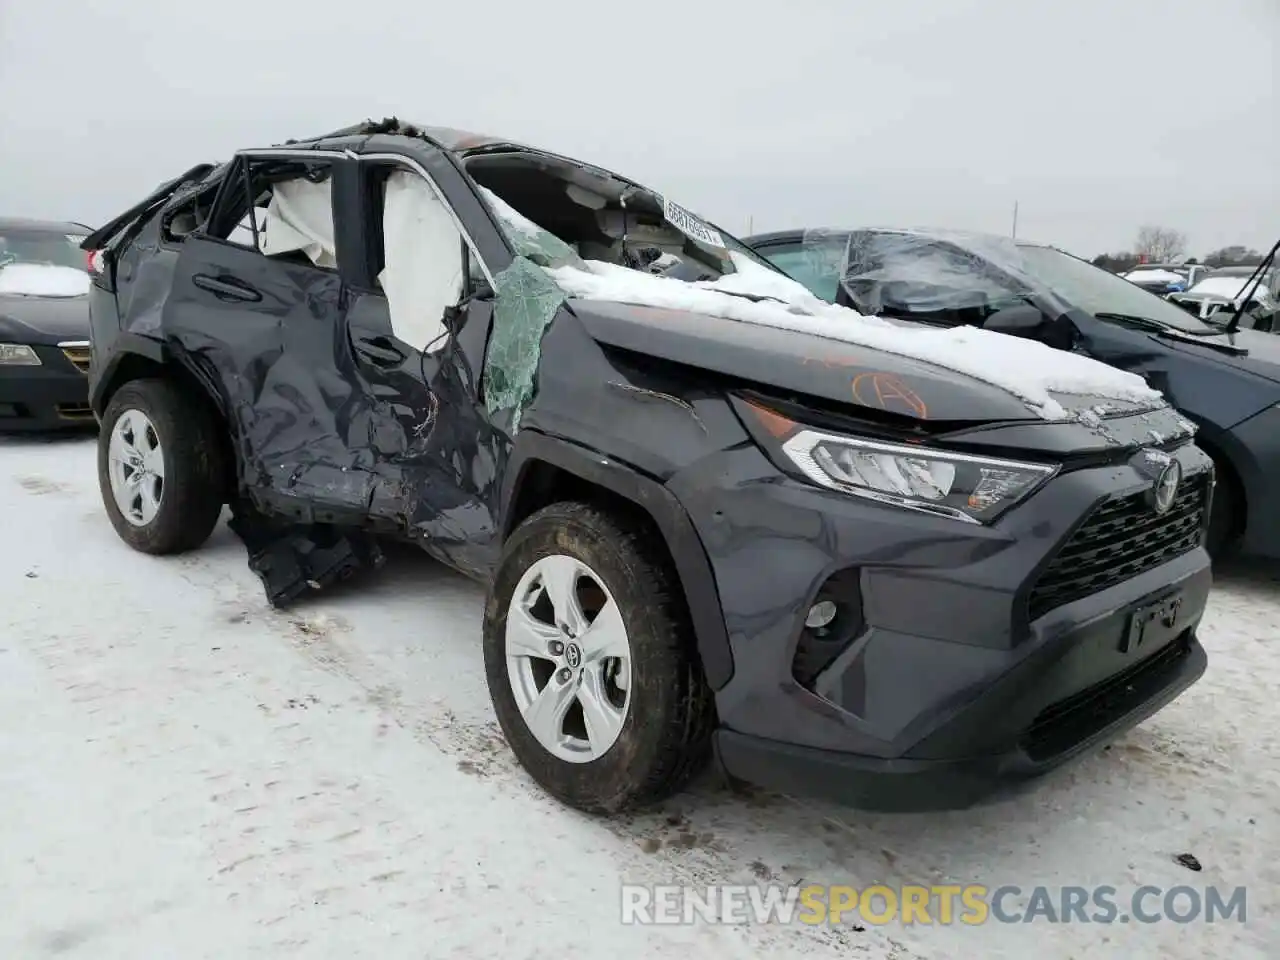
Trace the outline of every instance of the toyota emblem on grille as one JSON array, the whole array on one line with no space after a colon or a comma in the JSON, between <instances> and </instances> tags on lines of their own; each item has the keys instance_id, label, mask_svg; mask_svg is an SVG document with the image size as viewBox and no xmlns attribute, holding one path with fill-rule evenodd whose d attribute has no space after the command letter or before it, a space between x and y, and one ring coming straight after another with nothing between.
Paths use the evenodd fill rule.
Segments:
<instances>
[{"instance_id":1,"label":"toyota emblem on grille","mask_svg":"<svg viewBox=\"0 0 1280 960\"><path fill-rule=\"evenodd\" d=\"M1152 488L1151 503L1154 511L1158 516L1167 513L1174 503L1182 476L1182 471L1179 462L1171 459L1160 472L1156 478Z\"/></svg>"}]
</instances>

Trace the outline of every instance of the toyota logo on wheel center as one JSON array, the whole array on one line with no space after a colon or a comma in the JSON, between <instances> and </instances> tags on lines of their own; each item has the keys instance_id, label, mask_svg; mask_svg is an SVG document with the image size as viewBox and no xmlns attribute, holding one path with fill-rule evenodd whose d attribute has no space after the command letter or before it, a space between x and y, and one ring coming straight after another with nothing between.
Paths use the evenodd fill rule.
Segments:
<instances>
[{"instance_id":1,"label":"toyota logo on wheel center","mask_svg":"<svg viewBox=\"0 0 1280 960\"><path fill-rule=\"evenodd\" d=\"M576 669L581 665L582 659L581 651L579 647L576 643L568 643L565 648L565 661L568 667L572 669Z\"/></svg>"}]
</instances>

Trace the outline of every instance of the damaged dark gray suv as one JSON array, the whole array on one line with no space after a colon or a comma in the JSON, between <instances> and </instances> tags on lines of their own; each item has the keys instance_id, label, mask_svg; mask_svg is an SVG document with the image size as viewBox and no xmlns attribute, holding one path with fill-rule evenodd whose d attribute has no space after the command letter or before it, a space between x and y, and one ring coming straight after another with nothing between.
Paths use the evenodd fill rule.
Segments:
<instances>
[{"instance_id":1,"label":"damaged dark gray suv","mask_svg":"<svg viewBox=\"0 0 1280 960\"><path fill-rule=\"evenodd\" d=\"M238 155L225 164L196 166L158 189L85 240L93 271L91 403L101 422L99 472L106 511L124 541L155 555L197 548L226 507L273 604L285 604L380 561L379 538L403 538L489 586L483 629L484 662L497 717L519 761L552 794L583 810L607 813L654 802L678 790L714 755L732 777L874 808L962 807L1047 770L1148 717L1201 676L1206 656L1195 635L1212 581L1203 542L1214 476L1187 423L1137 377L1039 344L981 330L922 330L824 303L722 231L657 193L591 165L495 138L387 120Z\"/></svg>"}]
</instances>

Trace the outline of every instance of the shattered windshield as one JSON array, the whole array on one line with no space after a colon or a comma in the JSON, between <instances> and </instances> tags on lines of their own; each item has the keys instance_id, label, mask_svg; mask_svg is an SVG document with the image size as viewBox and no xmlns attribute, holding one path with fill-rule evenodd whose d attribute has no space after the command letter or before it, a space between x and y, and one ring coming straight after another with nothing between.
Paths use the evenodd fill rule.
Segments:
<instances>
[{"instance_id":1,"label":"shattered windshield","mask_svg":"<svg viewBox=\"0 0 1280 960\"><path fill-rule=\"evenodd\" d=\"M991 312L1020 301L1029 291L1027 285L1016 277L998 269L996 265L1014 255L999 238L965 238L963 243L940 236L857 230L849 235L843 278L844 291L854 303L868 312L915 315L959 312L957 322L980 321L986 317L967 317L967 311Z\"/></svg>"},{"instance_id":2,"label":"shattered windshield","mask_svg":"<svg viewBox=\"0 0 1280 960\"><path fill-rule=\"evenodd\" d=\"M799 253L811 282L837 279L835 302L844 302L865 314L897 316L947 323L980 325L995 311L1024 302L1030 296L1061 309L1075 307L1106 319L1123 317L1197 334L1215 331L1174 304L1104 270L1054 248L1014 243L1010 238L940 231L920 232L871 229L847 232L809 231L804 236Z\"/></svg>"}]
</instances>

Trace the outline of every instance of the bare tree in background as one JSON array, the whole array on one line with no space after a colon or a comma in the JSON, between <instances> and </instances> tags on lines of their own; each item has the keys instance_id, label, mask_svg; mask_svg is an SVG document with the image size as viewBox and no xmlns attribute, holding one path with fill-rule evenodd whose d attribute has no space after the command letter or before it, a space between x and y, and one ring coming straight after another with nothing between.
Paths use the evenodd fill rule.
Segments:
<instances>
[{"instance_id":1,"label":"bare tree in background","mask_svg":"<svg viewBox=\"0 0 1280 960\"><path fill-rule=\"evenodd\" d=\"M1232 245L1212 252L1206 256L1205 263L1212 267L1260 263L1263 258L1259 251L1242 245Z\"/></svg>"},{"instance_id":2,"label":"bare tree in background","mask_svg":"<svg viewBox=\"0 0 1280 960\"><path fill-rule=\"evenodd\" d=\"M1127 252L1106 253L1100 254L1091 261L1093 265L1113 273L1125 273L1138 265L1138 257L1136 253Z\"/></svg>"},{"instance_id":3,"label":"bare tree in background","mask_svg":"<svg viewBox=\"0 0 1280 960\"><path fill-rule=\"evenodd\" d=\"M1173 261L1181 257L1185 252L1187 244L1186 235L1179 231L1157 226L1144 226L1139 230L1135 245L1135 252L1144 257L1147 262L1161 263Z\"/></svg>"}]
</instances>

